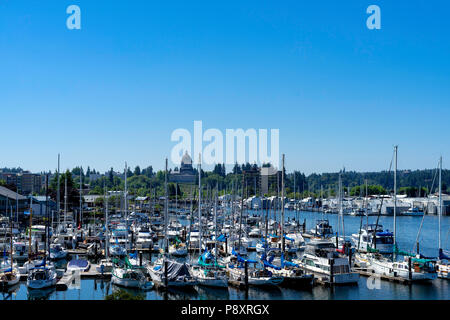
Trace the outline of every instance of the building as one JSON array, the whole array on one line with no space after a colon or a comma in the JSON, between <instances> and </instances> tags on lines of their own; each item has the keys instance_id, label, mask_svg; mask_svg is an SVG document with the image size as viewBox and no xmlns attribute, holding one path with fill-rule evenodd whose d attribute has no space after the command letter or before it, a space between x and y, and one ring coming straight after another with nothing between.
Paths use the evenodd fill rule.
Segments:
<instances>
[{"instance_id":1,"label":"building","mask_svg":"<svg viewBox=\"0 0 450 320\"><path fill-rule=\"evenodd\" d=\"M197 182L196 181L196 175L192 165L192 160L191 158L186 151L182 158L180 167L179 171L176 170L169 175L169 181L177 183L185 183L189 184Z\"/></svg>"},{"instance_id":2,"label":"building","mask_svg":"<svg viewBox=\"0 0 450 320\"><path fill-rule=\"evenodd\" d=\"M52 212L56 213L57 209L56 202L48 197L48 202L46 196L30 196L31 199L32 197L32 212L33 216L45 216L47 213L47 206L48 208L50 216Z\"/></svg>"},{"instance_id":3,"label":"building","mask_svg":"<svg viewBox=\"0 0 450 320\"><path fill-rule=\"evenodd\" d=\"M42 183L42 178L40 174L35 174L27 172L14 173L0 172L0 180L4 180L8 185L12 185L16 186L18 193L27 195L33 193L33 192L38 193L41 191Z\"/></svg>"},{"instance_id":4,"label":"building","mask_svg":"<svg viewBox=\"0 0 450 320\"><path fill-rule=\"evenodd\" d=\"M17 206L19 213L23 213L28 207L28 202L27 198L15 192L4 187L0 186L0 214L5 215L9 215L12 209L15 214Z\"/></svg>"}]
</instances>

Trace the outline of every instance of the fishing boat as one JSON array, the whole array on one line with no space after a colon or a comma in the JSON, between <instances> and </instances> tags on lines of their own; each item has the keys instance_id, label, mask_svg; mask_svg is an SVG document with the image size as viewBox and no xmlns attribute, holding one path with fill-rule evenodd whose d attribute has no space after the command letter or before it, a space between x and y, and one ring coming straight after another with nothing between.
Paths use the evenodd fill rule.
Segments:
<instances>
[{"instance_id":1,"label":"fishing boat","mask_svg":"<svg viewBox=\"0 0 450 320\"><path fill-rule=\"evenodd\" d=\"M351 266L347 257L342 257L337 251L332 241L325 239L314 239L307 243L301 259L293 259L294 262L305 270L315 275L325 282L328 282L334 284L353 284L358 282L359 278L359 274L351 271Z\"/></svg>"}]
</instances>

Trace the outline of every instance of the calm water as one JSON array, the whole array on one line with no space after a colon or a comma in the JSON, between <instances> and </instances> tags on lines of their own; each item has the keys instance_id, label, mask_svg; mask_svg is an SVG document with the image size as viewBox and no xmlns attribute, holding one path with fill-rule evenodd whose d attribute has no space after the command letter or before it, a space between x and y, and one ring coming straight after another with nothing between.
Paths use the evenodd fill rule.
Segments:
<instances>
[{"instance_id":1,"label":"calm water","mask_svg":"<svg viewBox=\"0 0 450 320\"><path fill-rule=\"evenodd\" d=\"M136 290L124 289L134 295L140 295L149 300L160 300L164 299L189 300L228 299L234 300L255 299L267 299L271 300L280 299L300 300L305 299L318 299L325 300L332 299L349 300L368 299L379 300L386 299L390 300L395 299L411 300L415 299L450 300L450 280L437 279L429 283L423 284L414 284L410 286L386 281L380 281L380 289L369 289L367 284L368 278L361 276L358 285L332 288L317 286L310 290L296 290L280 288L266 289L249 289L248 293L231 287L227 289L206 289L199 287L190 291L172 290L166 293L155 290L145 292ZM31 291L27 289L25 282L22 282L7 292L2 293L2 299L7 300L47 299L52 300L103 300L105 296L119 289L108 281L104 280L82 280L79 285L64 291L58 291L54 289ZM401 250L412 251L422 217L398 217L397 222L397 242ZM434 216L426 216L423 223L421 234L419 238L421 251L424 255L437 256L438 236L438 218ZM441 222L441 237L443 248L449 250L450 246L448 232L450 228L450 217L442 217ZM344 216L346 235L358 232L360 223L360 217ZM306 218L306 224L308 230L315 226L315 220L321 218L322 214L307 212L300 212L301 221ZM393 230L393 217L381 217L379 222L386 229ZM333 226L337 231L337 215L325 215ZM297 213L286 210L286 218L294 218ZM375 223L377 217L369 217L369 223Z\"/></svg>"}]
</instances>

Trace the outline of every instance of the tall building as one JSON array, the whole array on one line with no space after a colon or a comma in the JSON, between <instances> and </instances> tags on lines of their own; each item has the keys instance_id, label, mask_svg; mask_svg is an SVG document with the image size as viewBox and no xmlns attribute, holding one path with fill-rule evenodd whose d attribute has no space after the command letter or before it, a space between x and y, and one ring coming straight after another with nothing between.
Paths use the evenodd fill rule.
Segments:
<instances>
[{"instance_id":1,"label":"tall building","mask_svg":"<svg viewBox=\"0 0 450 320\"><path fill-rule=\"evenodd\" d=\"M41 175L27 172L14 173L0 172L0 179L5 181L9 185L13 185L17 187L17 193L27 195L33 192L39 193L41 191L42 183L41 179Z\"/></svg>"}]
</instances>

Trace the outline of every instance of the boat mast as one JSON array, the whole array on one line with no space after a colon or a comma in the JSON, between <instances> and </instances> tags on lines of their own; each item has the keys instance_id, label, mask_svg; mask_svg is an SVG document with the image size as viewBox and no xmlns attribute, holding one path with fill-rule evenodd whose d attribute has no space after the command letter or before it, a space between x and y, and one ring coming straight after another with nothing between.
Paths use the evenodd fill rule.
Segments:
<instances>
[{"instance_id":1,"label":"boat mast","mask_svg":"<svg viewBox=\"0 0 450 320\"><path fill-rule=\"evenodd\" d=\"M285 184L284 180L285 160L285 154L283 154L282 157L282 196L281 194L282 199L280 200L282 200L281 205L282 203L281 222L281 236L282 254L284 253L285 249L284 227L284 217L285 211L284 204Z\"/></svg>"},{"instance_id":2,"label":"boat mast","mask_svg":"<svg viewBox=\"0 0 450 320\"><path fill-rule=\"evenodd\" d=\"M80 196L79 200L80 204L80 215L79 213L80 217L79 217L80 219L80 224L79 224L82 228L82 168L80 165Z\"/></svg>"},{"instance_id":3,"label":"boat mast","mask_svg":"<svg viewBox=\"0 0 450 320\"><path fill-rule=\"evenodd\" d=\"M215 239L214 244L215 252L214 256L215 260L215 267L217 264L217 254L218 256L217 247L217 201L218 193L217 195L218 189L218 181L216 187L217 188L214 203L214 215L215 233Z\"/></svg>"},{"instance_id":4,"label":"boat mast","mask_svg":"<svg viewBox=\"0 0 450 320\"><path fill-rule=\"evenodd\" d=\"M108 192L106 189L106 184L104 188L105 196L105 233L106 231L105 240L105 257L107 261L109 254L109 236L108 217L108 205L109 199Z\"/></svg>"},{"instance_id":5,"label":"boat mast","mask_svg":"<svg viewBox=\"0 0 450 320\"><path fill-rule=\"evenodd\" d=\"M440 251L441 247L441 226L442 206L442 156L440 157L439 166L439 207L438 226L438 248Z\"/></svg>"},{"instance_id":6,"label":"boat mast","mask_svg":"<svg viewBox=\"0 0 450 320\"><path fill-rule=\"evenodd\" d=\"M168 197L167 184L168 164L168 160L166 157L165 162L165 185L164 183L165 189L165 199L164 218L164 251L165 253L164 258L165 258L167 253L168 253L167 231L168 223Z\"/></svg>"},{"instance_id":7,"label":"boat mast","mask_svg":"<svg viewBox=\"0 0 450 320\"><path fill-rule=\"evenodd\" d=\"M198 188L199 193L198 202L198 207L199 227L199 256L201 256L201 252L202 248L201 243L202 245L202 233L201 214L201 191L202 193L201 186L201 154L199 153L198 172L198 179L199 177Z\"/></svg>"},{"instance_id":8,"label":"boat mast","mask_svg":"<svg viewBox=\"0 0 450 320\"><path fill-rule=\"evenodd\" d=\"M32 252L31 253L32 247L32 213L33 197L33 193L32 191L30 198L30 214L29 212L30 217L29 236L29 248L28 261L31 262L31 258ZM34 183L32 188L33 190L34 188Z\"/></svg>"},{"instance_id":9,"label":"boat mast","mask_svg":"<svg viewBox=\"0 0 450 320\"><path fill-rule=\"evenodd\" d=\"M65 187L64 204L64 228L66 227L67 211L67 201L68 197L67 186L67 173L66 171L65 178Z\"/></svg>"},{"instance_id":10,"label":"boat mast","mask_svg":"<svg viewBox=\"0 0 450 320\"><path fill-rule=\"evenodd\" d=\"M126 248L127 250L129 245L128 240L128 227L129 229L128 222L128 212L127 193L127 173L128 169L127 166L127 162L125 162L125 178L124 185L125 189L124 192L124 201L125 217L127 234L126 241Z\"/></svg>"},{"instance_id":11,"label":"boat mast","mask_svg":"<svg viewBox=\"0 0 450 320\"><path fill-rule=\"evenodd\" d=\"M59 224L60 220L59 218L60 212L60 154L58 154L58 162L57 179L57 210L58 222L58 226L59 228Z\"/></svg>"},{"instance_id":12,"label":"boat mast","mask_svg":"<svg viewBox=\"0 0 450 320\"><path fill-rule=\"evenodd\" d=\"M394 213L394 229L393 236L394 248L394 252L393 257L395 262L396 253L395 252L397 248L396 243L396 212L397 188L397 157L398 145L394 146Z\"/></svg>"}]
</instances>

